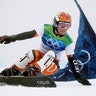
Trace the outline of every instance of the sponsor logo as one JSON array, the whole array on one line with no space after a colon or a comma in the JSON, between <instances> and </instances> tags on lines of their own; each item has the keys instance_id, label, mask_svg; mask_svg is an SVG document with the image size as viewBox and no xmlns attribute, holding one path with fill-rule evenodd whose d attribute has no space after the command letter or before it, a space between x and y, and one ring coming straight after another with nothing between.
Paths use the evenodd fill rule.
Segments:
<instances>
[{"instance_id":1,"label":"sponsor logo","mask_svg":"<svg viewBox=\"0 0 96 96\"><path fill-rule=\"evenodd\" d=\"M50 82L48 80L44 81L40 80L42 81L37 81L37 84L40 85L50 85Z\"/></svg>"}]
</instances>

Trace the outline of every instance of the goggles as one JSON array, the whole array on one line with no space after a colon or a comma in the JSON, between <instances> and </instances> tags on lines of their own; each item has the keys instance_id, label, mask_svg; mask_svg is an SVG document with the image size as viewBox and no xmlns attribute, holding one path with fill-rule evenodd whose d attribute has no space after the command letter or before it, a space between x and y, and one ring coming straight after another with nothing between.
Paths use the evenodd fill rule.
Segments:
<instances>
[{"instance_id":1,"label":"goggles","mask_svg":"<svg viewBox=\"0 0 96 96\"><path fill-rule=\"evenodd\" d=\"M70 22L59 22L57 27L60 28L70 28L71 24Z\"/></svg>"}]
</instances>

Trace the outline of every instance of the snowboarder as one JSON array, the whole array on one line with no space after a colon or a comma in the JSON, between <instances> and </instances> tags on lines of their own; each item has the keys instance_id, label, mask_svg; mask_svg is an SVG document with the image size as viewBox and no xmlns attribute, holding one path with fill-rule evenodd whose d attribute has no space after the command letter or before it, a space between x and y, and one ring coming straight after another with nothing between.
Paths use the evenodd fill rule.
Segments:
<instances>
[{"instance_id":1,"label":"snowboarder","mask_svg":"<svg viewBox=\"0 0 96 96\"><path fill-rule=\"evenodd\" d=\"M13 42L15 42L17 40L23 40L36 37L39 36L41 36L41 44L40 48L37 49L39 50L32 50L26 53L24 57L21 58L9 68L4 69L1 73L2 75L7 76L14 76L20 74L24 75L25 76L37 76L39 73L40 72L45 75L49 76L56 73L59 69L59 65L60 55L61 55L63 51L65 51L70 65L70 67L73 73L76 80L84 85L91 85L89 81L86 79L80 74L78 64L74 56L73 42L71 38L67 32L67 31L71 26L72 20L71 15L65 12L60 12L54 17L53 22L53 24L45 24L39 28L31 31L25 32L23 32L19 34L8 36L10 35L5 35L0 37L0 43L3 44L7 44Z\"/></svg>"}]
</instances>

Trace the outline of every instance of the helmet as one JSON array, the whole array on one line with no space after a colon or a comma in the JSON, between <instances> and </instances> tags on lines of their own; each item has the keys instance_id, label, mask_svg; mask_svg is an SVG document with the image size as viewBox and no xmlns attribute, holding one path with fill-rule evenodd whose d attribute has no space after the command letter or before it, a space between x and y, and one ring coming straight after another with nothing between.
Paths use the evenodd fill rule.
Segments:
<instances>
[{"instance_id":1,"label":"helmet","mask_svg":"<svg viewBox=\"0 0 96 96\"><path fill-rule=\"evenodd\" d=\"M56 17L55 15L53 22L53 24L56 28L58 26L58 22L67 22L71 23L72 19L71 21L71 17L68 13L64 12L58 12L60 13L56 14Z\"/></svg>"}]
</instances>

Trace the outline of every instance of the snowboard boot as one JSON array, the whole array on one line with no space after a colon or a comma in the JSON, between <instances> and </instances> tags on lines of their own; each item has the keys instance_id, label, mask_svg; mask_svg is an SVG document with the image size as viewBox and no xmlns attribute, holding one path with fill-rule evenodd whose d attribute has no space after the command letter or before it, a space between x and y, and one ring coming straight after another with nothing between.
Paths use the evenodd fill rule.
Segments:
<instances>
[{"instance_id":1,"label":"snowboard boot","mask_svg":"<svg viewBox=\"0 0 96 96\"><path fill-rule=\"evenodd\" d=\"M29 66L31 67L29 68L22 73L23 76L38 76L38 74L39 74L41 70L36 66L31 66L33 67Z\"/></svg>"},{"instance_id":2,"label":"snowboard boot","mask_svg":"<svg viewBox=\"0 0 96 96\"><path fill-rule=\"evenodd\" d=\"M13 65L12 67L4 69L0 74L0 75L7 76L15 76L19 74L19 72L16 68L16 65Z\"/></svg>"}]
</instances>

